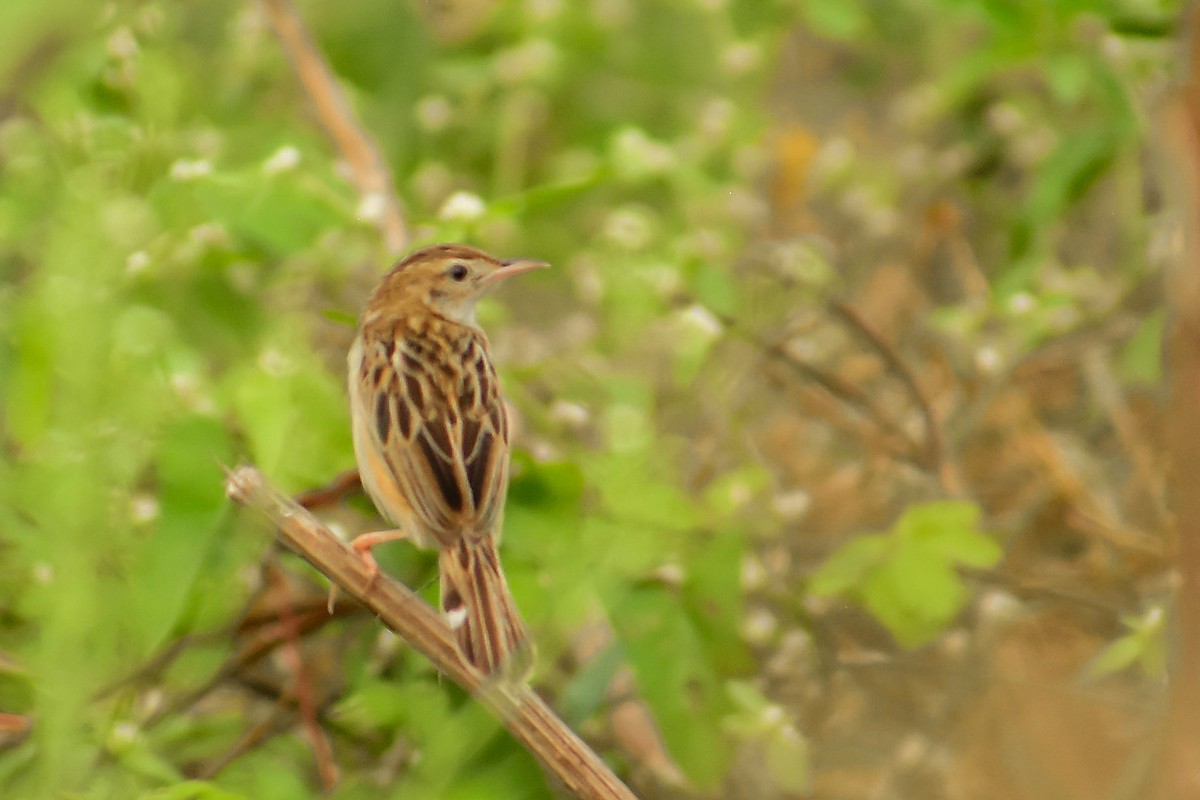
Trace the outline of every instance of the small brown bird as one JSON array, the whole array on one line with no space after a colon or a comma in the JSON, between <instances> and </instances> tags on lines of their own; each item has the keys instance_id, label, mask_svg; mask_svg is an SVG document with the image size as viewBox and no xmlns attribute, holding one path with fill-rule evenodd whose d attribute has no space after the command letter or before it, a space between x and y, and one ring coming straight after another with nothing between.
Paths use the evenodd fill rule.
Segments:
<instances>
[{"instance_id":1,"label":"small brown bird","mask_svg":"<svg viewBox=\"0 0 1200 800\"><path fill-rule=\"evenodd\" d=\"M532 259L501 261L477 249L457 244L441 244L414 251L390 270L370 296L348 359L351 412L355 451L363 485L381 513L399 529L361 535L352 544L377 571L371 549L382 542L405 538L439 550L441 607L466 659L488 675L499 670L524 677L533 657L527 631L508 590L497 553L509 475L509 422L487 339L475 320L475 304L482 295L509 277L548 266Z\"/></svg>"}]
</instances>

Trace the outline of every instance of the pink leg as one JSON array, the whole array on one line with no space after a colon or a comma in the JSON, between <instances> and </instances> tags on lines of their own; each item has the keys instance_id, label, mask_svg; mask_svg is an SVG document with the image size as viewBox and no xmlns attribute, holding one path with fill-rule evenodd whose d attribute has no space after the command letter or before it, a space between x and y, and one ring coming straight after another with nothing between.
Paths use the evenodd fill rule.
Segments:
<instances>
[{"instance_id":1,"label":"pink leg","mask_svg":"<svg viewBox=\"0 0 1200 800\"><path fill-rule=\"evenodd\" d=\"M367 568L373 581L380 570L372 551L375 547L388 542L402 540L408 538L408 533L398 529L372 532L359 535L350 542L352 548L359 554Z\"/></svg>"},{"instance_id":2,"label":"pink leg","mask_svg":"<svg viewBox=\"0 0 1200 800\"><path fill-rule=\"evenodd\" d=\"M407 534L403 531L396 529L392 530L371 532L360 535L351 540L350 545L359 555L368 571L369 579L364 591L369 590L380 572L377 562L372 553L373 548L381 544L408 538ZM337 584L332 584L326 606L332 615L337 596Z\"/></svg>"}]
</instances>

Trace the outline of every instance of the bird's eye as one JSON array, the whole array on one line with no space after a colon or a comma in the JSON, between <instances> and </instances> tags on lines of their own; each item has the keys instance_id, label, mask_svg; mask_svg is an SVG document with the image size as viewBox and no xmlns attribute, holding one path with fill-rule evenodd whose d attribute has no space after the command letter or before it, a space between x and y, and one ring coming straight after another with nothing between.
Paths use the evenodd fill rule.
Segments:
<instances>
[{"instance_id":1,"label":"bird's eye","mask_svg":"<svg viewBox=\"0 0 1200 800\"><path fill-rule=\"evenodd\" d=\"M462 264L455 264L448 270L447 274L452 280L460 282L466 279L469 272L468 268Z\"/></svg>"}]
</instances>

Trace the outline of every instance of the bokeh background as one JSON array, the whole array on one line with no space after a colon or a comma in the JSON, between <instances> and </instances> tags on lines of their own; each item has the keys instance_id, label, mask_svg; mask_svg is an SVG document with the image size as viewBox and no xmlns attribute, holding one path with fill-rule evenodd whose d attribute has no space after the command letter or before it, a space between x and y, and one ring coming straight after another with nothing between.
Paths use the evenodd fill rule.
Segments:
<instances>
[{"instance_id":1,"label":"bokeh background","mask_svg":"<svg viewBox=\"0 0 1200 800\"><path fill-rule=\"evenodd\" d=\"M363 131L380 146L415 245L453 239L555 265L508 286L480 308L519 426L503 555L514 593L540 645L534 684L644 798L1082 798L1142 796L1166 702L1172 565L1161 417L1162 270L1180 250L1157 132L1178 59L1178 3L1170 0L491 0L299 2L297 7ZM249 461L290 492L315 488L353 466L344 388L344 356L364 297L392 260L379 229L380 202L358 191L258 2L7 0L0 7L0 790L8 798L553 798L534 761L427 662L351 605L325 616L325 582L299 560L277 551L263 522L224 499L222 466ZM399 543L378 552L388 572L434 598L435 561ZM361 496L325 511L347 536L381 525Z\"/></svg>"}]
</instances>

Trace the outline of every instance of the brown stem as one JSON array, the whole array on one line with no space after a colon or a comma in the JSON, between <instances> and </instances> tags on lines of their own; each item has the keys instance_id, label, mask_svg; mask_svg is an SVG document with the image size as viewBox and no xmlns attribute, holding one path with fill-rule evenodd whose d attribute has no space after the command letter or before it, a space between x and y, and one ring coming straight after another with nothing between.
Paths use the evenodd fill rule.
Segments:
<instances>
[{"instance_id":1,"label":"brown stem","mask_svg":"<svg viewBox=\"0 0 1200 800\"><path fill-rule=\"evenodd\" d=\"M267 15L311 103L318 120L349 167L351 180L360 193L363 207L380 229L389 252L398 253L407 248L408 234L402 209L394 189L389 169L378 147L358 121L337 84L333 73L309 34L300 15L289 0L262 0Z\"/></svg>"},{"instance_id":2,"label":"brown stem","mask_svg":"<svg viewBox=\"0 0 1200 800\"><path fill-rule=\"evenodd\" d=\"M258 470L243 465L229 474L226 491L233 500L264 513L277 527L280 539L346 592L364 604L392 630L429 658L436 667L496 714L518 742L533 754L568 790L583 800L637 800L596 754L526 685L488 678L462 658L452 633L438 613L405 586L382 575L372 575L362 558L286 494L269 484Z\"/></svg>"},{"instance_id":3,"label":"brown stem","mask_svg":"<svg viewBox=\"0 0 1200 800\"><path fill-rule=\"evenodd\" d=\"M940 474L943 457L943 445L941 431L931 405L911 371L893 347L850 306L843 302L832 302L830 309L864 337L879 354L886 364L897 376L919 409L926 429L926 435L923 457L926 468Z\"/></svg>"},{"instance_id":4,"label":"brown stem","mask_svg":"<svg viewBox=\"0 0 1200 800\"><path fill-rule=\"evenodd\" d=\"M1188 17L1187 80L1167 109L1163 127L1176 160L1169 167L1181 200L1185 244L1169 277L1168 295L1172 306L1172 322L1166 334L1167 361L1170 369L1170 397L1166 415L1166 438L1171 461L1169 494L1174 502L1176 549L1176 587L1175 600L1176 644L1168 708L1165 746L1157 774L1156 796L1162 800L1200 797L1200 772L1196 768L1196 755L1200 750L1200 37L1200 5L1193 4Z\"/></svg>"}]
</instances>

